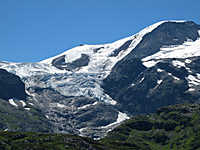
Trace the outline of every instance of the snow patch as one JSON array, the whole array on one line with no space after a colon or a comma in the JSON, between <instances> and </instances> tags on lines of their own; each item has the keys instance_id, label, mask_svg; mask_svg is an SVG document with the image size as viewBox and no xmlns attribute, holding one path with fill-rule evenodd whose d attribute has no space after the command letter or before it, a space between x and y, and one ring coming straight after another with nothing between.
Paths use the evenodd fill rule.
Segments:
<instances>
[{"instance_id":1,"label":"snow patch","mask_svg":"<svg viewBox=\"0 0 200 150\"><path fill-rule=\"evenodd\" d=\"M170 47L164 47L160 49L160 51L150 56L148 56L142 59L142 61L146 62L147 61L159 59L166 58L188 58L196 56L200 56L200 38L195 41L191 41L189 40L180 45L179 45L172 47L168 46Z\"/></svg>"},{"instance_id":2,"label":"snow patch","mask_svg":"<svg viewBox=\"0 0 200 150\"><path fill-rule=\"evenodd\" d=\"M57 105L57 107L64 108L66 107L64 104L56 103Z\"/></svg>"},{"instance_id":3,"label":"snow patch","mask_svg":"<svg viewBox=\"0 0 200 150\"><path fill-rule=\"evenodd\" d=\"M133 83L128 87L130 88L136 85Z\"/></svg>"},{"instance_id":4,"label":"snow patch","mask_svg":"<svg viewBox=\"0 0 200 150\"><path fill-rule=\"evenodd\" d=\"M26 110L30 111L30 108L23 108Z\"/></svg>"},{"instance_id":5,"label":"snow patch","mask_svg":"<svg viewBox=\"0 0 200 150\"><path fill-rule=\"evenodd\" d=\"M31 103L27 103L33 106L35 104Z\"/></svg>"},{"instance_id":6,"label":"snow patch","mask_svg":"<svg viewBox=\"0 0 200 150\"><path fill-rule=\"evenodd\" d=\"M149 90L149 94L153 93L159 86L162 82L164 80L157 80L157 84L154 88Z\"/></svg>"},{"instance_id":7,"label":"snow patch","mask_svg":"<svg viewBox=\"0 0 200 150\"><path fill-rule=\"evenodd\" d=\"M144 80L144 76L139 82L140 83Z\"/></svg>"},{"instance_id":8,"label":"snow patch","mask_svg":"<svg viewBox=\"0 0 200 150\"><path fill-rule=\"evenodd\" d=\"M196 73L197 78L200 79L200 74L198 73Z\"/></svg>"},{"instance_id":9,"label":"snow patch","mask_svg":"<svg viewBox=\"0 0 200 150\"><path fill-rule=\"evenodd\" d=\"M81 107L76 108L78 109L78 110L87 108L88 107L93 105L97 105L99 103L97 101L92 104L88 104Z\"/></svg>"},{"instance_id":10,"label":"snow patch","mask_svg":"<svg viewBox=\"0 0 200 150\"><path fill-rule=\"evenodd\" d=\"M157 83L159 86L161 84L163 80L158 80Z\"/></svg>"},{"instance_id":11,"label":"snow patch","mask_svg":"<svg viewBox=\"0 0 200 150\"><path fill-rule=\"evenodd\" d=\"M173 75L171 74L173 73L169 73L167 74L171 76L176 80L181 80L179 78Z\"/></svg>"},{"instance_id":12,"label":"snow patch","mask_svg":"<svg viewBox=\"0 0 200 150\"><path fill-rule=\"evenodd\" d=\"M13 99L9 99L9 103L14 106L17 107L18 107L18 106L14 101Z\"/></svg>"},{"instance_id":13,"label":"snow patch","mask_svg":"<svg viewBox=\"0 0 200 150\"><path fill-rule=\"evenodd\" d=\"M192 62L192 60L188 59L186 59L185 62L186 63L188 64Z\"/></svg>"},{"instance_id":14,"label":"snow patch","mask_svg":"<svg viewBox=\"0 0 200 150\"><path fill-rule=\"evenodd\" d=\"M148 61L144 61L142 58L143 64L143 65L147 67L148 68L149 68L156 65L159 61L152 60Z\"/></svg>"},{"instance_id":15,"label":"snow patch","mask_svg":"<svg viewBox=\"0 0 200 150\"><path fill-rule=\"evenodd\" d=\"M20 100L20 101L22 104L24 108L26 105L26 103L24 101Z\"/></svg>"},{"instance_id":16,"label":"snow patch","mask_svg":"<svg viewBox=\"0 0 200 150\"><path fill-rule=\"evenodd\" d=\"M187 79L190 87L194 86L195 85L200 85L200 79L199 79L192 75L190 75L185 79Z\"/></svg>"},{"instance_id":17,"label":"snow patch","mask_svg":"<svg viewBox=\"0 0 200 150\"><path fill-rule=\"evenodd\" d=\"M125 120L129 119L131 118L127 116L127 114L120 112L118 113L118 117L116 121L117 122L114 122L106 126L102 126L99 128L108 128L112 126L120 123Z\"/></svg>"},{"instance_id":18,"label":"snow patch","mask_svg":"<svg viewBox=\"0 0 200 150\"><path fill-rule=\"evenodd\" d=\"M172 76L174 79L179 81L181 79L177 77L175 77L177 76Z\"/></svg>"},{"instance_id":19,"label":"snow patch","mask_svg":"<svg viewBox=\"0 0 200 150\"><path fill-rule=\"evenodd\" d=\"M81 133L78 135L83 137L84 136L83 133L84 130L87 130L88 127L83 128L79 129L79 132Z\"/></svg>"},{"instance_id":20,"label":"snow patch","mask_svg":"<svg viewBox=\"0 0 200 150\"><path fill-rule=\"evenodd\" d=\"M185 67L185 63L181 62L182 61L174 60L176 61L172 61L173 66L178 67L178 68Z\"/></svg>"},{"instance_id":21,"label":"snow patch","mask_svg":"<svg viewBox=\"0 0 200 150\"><path fill-rule=\"evenodd\" d=\"M163 70L159 68L158 67L157 72L164 72L164 70Z\"/></svg>"},{"instance_id":22,"label":"snow patch","mask_svg":"<svg viewBox=\"0 0 200 150\"><path fill-rule=\"evenodd\" d=\"M196 90L193 88L190 88L187 90L191 92L194 91Z\"/></svg>"},{"instance_id":23,"label":"snow patch","mask_svg":"<svg viewBox=\"0 0 200 150\"><path fill-rule=\"evenodd\" d=\"M119 112L118 116L117 123L119 123L127 119L129 119L131 118L127 116L127 114L120 112Z\"/></svg>"},{"instance_id":24,"label":"snow patch","mask_svg":"<svg viewBox=\"0 0 200 150\"><path fill-rule=\"evenodd\" d=\"M118 103L114 100L109 95L105 94L106 96L109 101L107 101L107 103L111 104L111 105L116 105ZM106 102L106 101L105 101Z\"/></svg>"}]
</instances>

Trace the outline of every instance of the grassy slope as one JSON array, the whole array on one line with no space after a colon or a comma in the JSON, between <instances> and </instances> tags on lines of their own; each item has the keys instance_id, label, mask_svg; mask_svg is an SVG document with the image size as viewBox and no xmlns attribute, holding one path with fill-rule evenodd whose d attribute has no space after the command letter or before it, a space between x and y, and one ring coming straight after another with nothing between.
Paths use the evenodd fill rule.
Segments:
<instances>
[{"instance_id":1,"label":"grassy slope","mask_svg":"<svg viewBox=\"0 0 200 150\"><path fill-rule=\"evenodd\" d=\"M164 149L162 150L175 149L200 149L200 104L184 104L180 105L167 106L162 108L158 110L156 114L154 114L147 116L137 116L127 121L123 124L117 128L110 132L108 136L99 142L103 143L107 145L112 149L121 149L119 150L126 149L146 149L159 150Z\"/></svg>"},{"instance_id":2,"label":"grassy slope","mask_svg":"<svg viewBox=\"0 0 200 150\"><path fill-rule=\"evenodd\" d=\"M7 132L0 132L0 149L17 150L27 149L38 150L57 150L68 149L72 150L81 149L85 150L88 149L94 150L95 149L103 150L103 146L101 146L101 144L96 142L89 138L85 138L71 135L53 134L49 134L31 133L27 133Z\"/></svg>"}]
</instances>

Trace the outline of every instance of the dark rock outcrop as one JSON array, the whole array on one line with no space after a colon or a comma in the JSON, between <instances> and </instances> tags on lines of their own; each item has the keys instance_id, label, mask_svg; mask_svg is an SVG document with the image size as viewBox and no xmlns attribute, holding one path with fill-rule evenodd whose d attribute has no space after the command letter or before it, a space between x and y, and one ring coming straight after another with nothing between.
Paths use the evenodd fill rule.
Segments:
<instances>
[{"instance_id":1,"label":"dark rock outcrop","mask_svg":"<svg viewBox=\"0 0 200 150\"><path fill-rule=\"evenodd\" d=\"M158 108L167 105L177 104L185 102L193 102L199 99L200 94L199 90L200 86L196 87L197 91L193 92L188 91L190 87L187 77L190 75L198 76L193 73L200 73L199 68L199 57L191 58L191 63L185 63L186 59L176 59L164 58L159 60L157 64L147 69L142 63L142 58L152 55L159 51L161 47L169 46L180 45L189 40L195 41L199 38L199 34L200 26L192 22L188 21L186 22L165 22L160 25L151 32L146 34L137 46L124 58L120 61L113 67L111 73L103 81L102 86L107 94L117 101L117 107L122 111L126 111L133 115L138 114L147 114L155 112ZM181 63L186 65L177 67L173 63L174 61L183 62ZM122 46L127 48L130 43L130 40Z\"/></svg>"},{"instance_id":2,"label":"dark rock outcrop","mask_svg":"<svg viewBox=\"0 0 200 150\"><path fill-rule=\"evenodd\" d=\"M130 45L132 42L132 40L128 40L130 41L127 41L120 47L113 52L114 53L110 55L114 57L118 56L119 53L123 50L124 50L128 49Z\"/></svg>"},{"instance_id":3,"label":"dark rock outcrop","mask_svg":"<svg viewBox=\"0 0 200 150\"><path fill-rule=\"evenodd\" d=\"M108 76L108 77L103 80L103 84L102 86L105 90L106 93L110 95L114 100L118 92L134 81L140 73L142 73L146 68L142 63L140 59L133 59L131 60L122 61L121 63L117 63L113 68L111 73Z\"/></svg>"},{"instance_id":4,"label":"dark rock outcrop","mask_svg":"<svg viewBox=\"0 0 200 150\"><path fill-rule=\"evenodd\" d=\"M52 61L52 65L59 69L64 70L64 69L70 71L72 71L76 69L79 69L84 66L87 66L90 60L88 55L84 54L81 54L81 57L77 59L72 62L69 62L71 63L65 61L65 59L66 55L61 56L57 58Z\"/></svg>"},{"instance_id":5,"label":"dark rock outcrop","mask_svg":"<svg viewBox=\"0 0 200 150\"><path fill-rule=\"evenodd\" d=\"M0 69L0 98L5 99L3 100L7 100L11 98L21 99L25 100L27 95L25 92L25 86L24 84L18 76L8 72L6 70L2 69Z\"/></svg>"}]
</instances>

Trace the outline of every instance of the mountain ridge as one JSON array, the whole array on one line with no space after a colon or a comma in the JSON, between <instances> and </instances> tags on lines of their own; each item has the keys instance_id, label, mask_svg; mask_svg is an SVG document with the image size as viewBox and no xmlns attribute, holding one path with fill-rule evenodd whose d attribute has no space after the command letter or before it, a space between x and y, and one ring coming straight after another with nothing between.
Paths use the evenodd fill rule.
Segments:
<instances>
[{"instance_id":1,"label":"mountain ridge","mask_svg":"<svg viewBox=\"0 0 200 150\"><path fill-rule=\"evenodd\" d=\"M198 44L199 40L200 26L192 22L184 21L162 21L146 28L134 35L112 43L103 45L82 45L40 62L30 63L18 63L0 62L0 67L14 74L19 75L25 84L25 88L27 95L27 103L31 103L35 107L40 110L42 115L53 125L55 133L65 133L78 134L82 136L89 136L93 138L102 138L111 130L133 115L140 114L146 114L153 113L161 106L187 102L194 102L199 100L200 92L200 71L198 67L200 52ZM165 56L164 52L168 53L174 57ZM180 55L174 55L174 52L178 53L185 52ZM192 47L192 51L188 50Z\"/></svg>"}]
</instances>

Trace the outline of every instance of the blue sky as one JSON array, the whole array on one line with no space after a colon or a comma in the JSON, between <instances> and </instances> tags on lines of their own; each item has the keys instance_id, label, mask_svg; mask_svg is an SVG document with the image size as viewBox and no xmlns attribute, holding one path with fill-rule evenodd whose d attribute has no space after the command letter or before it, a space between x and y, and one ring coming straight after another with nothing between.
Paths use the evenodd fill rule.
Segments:
<instances>
[{"instance_id":1,"label":"blue sky","mask_svg":"<svg viewBox=\"0 0 200 150\"><path fill-rule=\"evenodd\" d=\"M142 29L156 22L164 20L188 20L193 21L198 24L200 24L200 0L0 0L0 61L23 62L36 62L56 55L73 47L83 44L101 44L110 43L117 40L134 34L138 32Z\"/></svg>"}]
</instances>

